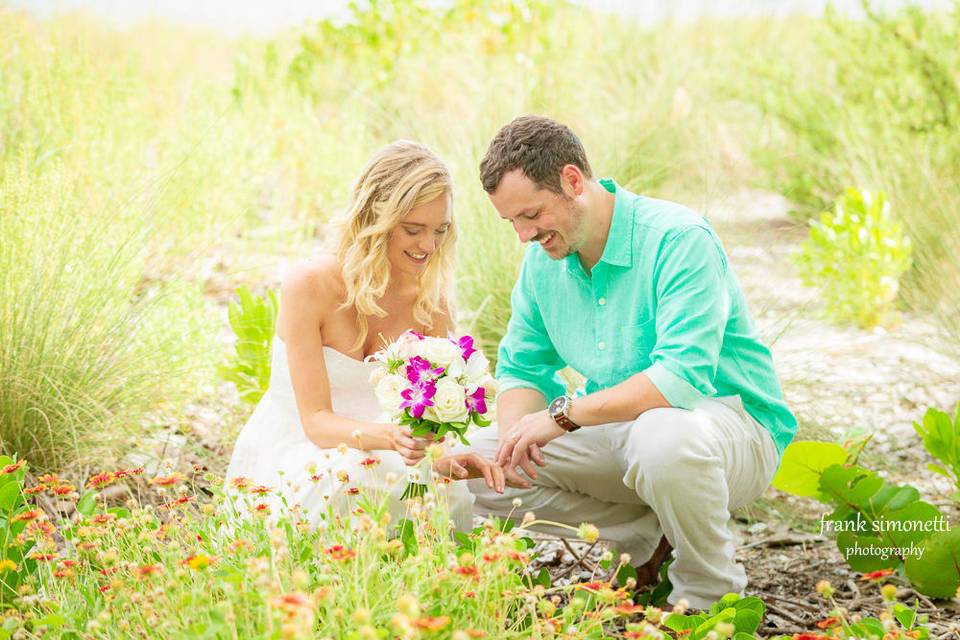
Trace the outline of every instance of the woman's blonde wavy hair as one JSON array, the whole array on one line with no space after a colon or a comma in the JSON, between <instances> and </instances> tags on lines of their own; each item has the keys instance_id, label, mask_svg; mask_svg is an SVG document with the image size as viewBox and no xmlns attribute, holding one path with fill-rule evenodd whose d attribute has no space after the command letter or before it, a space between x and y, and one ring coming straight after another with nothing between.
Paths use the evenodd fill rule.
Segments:
<instances>
[{"instance_id":1,"label":"woman's blonde wavy hair","mask_svg":"<svg viewBox=\"0 0 960 640\"><path fill-rule=\"evenodd\" d=\"M389 284L390 266L387 256L388 235L413 208L442 196L452 197L452 178L446 165L429 148L414 142L399 140L385 146L376 152L354 185L347 210L334 222L337 232L335 253L341 266L346 289L346 297L340 308L357 308L360 331L353 349L362 348L368 333L367 316L385 317L386 313L376 302L386 291ZM454 281L454 263L455 225L451 223L442 243L438 247L420 278L420 290L414 305L414 317L423 327L430 328L433 314L452 308L452 289Z\"/></svg>"}]
</instances>

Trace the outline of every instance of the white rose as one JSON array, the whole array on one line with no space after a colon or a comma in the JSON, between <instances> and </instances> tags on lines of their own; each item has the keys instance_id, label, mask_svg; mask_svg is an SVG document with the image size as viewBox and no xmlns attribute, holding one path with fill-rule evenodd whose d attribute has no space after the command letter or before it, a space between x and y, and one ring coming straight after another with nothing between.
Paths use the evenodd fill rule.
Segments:
<instances>
[{"instance_id":1,"label":"white rose","mask_svg":"<svg viewBox=\"0 0 960 640\"><path fill-rule=\"evenodd\" d=\"M484 396L488 403L495 400L500 386L494 377L487 375L478 385L484 387Z\"/></svg>"},{"instance_id":2,"label":"white rose","mask_svg":"<svg viewBox=\"0 0 960 640\"><path fill-rule=\"evenodd\" d=\"M407 388L407 380L402 376L398 374L389 374L382 377L376 386L375 391L376 396L382 408L392 415L400 414L400 404L404 401L400 393Z\"/></svg>"},{"instance_id":3,"label":"white rose","mask_svg":"<svg viewBox=\"0 0 960 640\"><path fill-rule=\"evenodd\" d=\"M459 346L445 338L429 337L420 342L418 351L420 355L436 366L447 368L455 358L461 358Z\"/></svg>"},{"instance_id":4,"label":"white rose","mask_svg":"<svg viewBox=\"0 0 960 640\"><path fill-rule=\"evenodd\" d=\"M480 384L482 380L489 376L488 370L489 368L489 361L481 351L477 349L470 357L466 365L465 372L468 382L475 384Z\"/></svg>"},{"instance_id":5,"label":"white rose","mask_svg":"<svg viewBox=\"0 0 960 640\"><path fill-rule=\"evenodd\" d=\"M391 361L398 360L406 361L414 355L416 355L419 350L420 339L411 333L405 332L398 337L394 342L387 346L386 351L387 359Z\"/></svg>"},{"instance_id":6,"label":"white rose","mask_svg":"<svg viewBox=\"0 0 960 640\"><path fill-rule=\"evenodd\" d=\"M468 411L465 401L465 388L451 378L441 378L436 385L436 393L433 398L433 410L439 422L461 422L467 419Z\"/></svg>"},{"instance_id":7,"label":"white rose","mask_svg":"<svg viewBox=\"0 0 960 640\"><path fill-rule=\"evenodd\" d=\"M386 376L388 372L386 367L380 366L376 366L371 372L369 379L370 384L375 387L379 385L380 381Z\"/></svg>"}]
</instances>

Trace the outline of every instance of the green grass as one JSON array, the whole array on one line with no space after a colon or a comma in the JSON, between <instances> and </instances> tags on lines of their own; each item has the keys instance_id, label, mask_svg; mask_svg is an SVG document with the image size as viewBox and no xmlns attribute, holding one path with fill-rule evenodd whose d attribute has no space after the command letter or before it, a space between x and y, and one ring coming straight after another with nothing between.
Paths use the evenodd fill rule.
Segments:
<instances>
[{"instance_id":1,"label":"green grass","mask_svg":"<svg viewBox=\"0 0 960 640\"><path fill-rule=\"evenodd\" d=\"M511 229L496 216L479 184L477 166L489 139L501 125L520 113L545 113L566 122L582 137L597 175L611 175L628 188L702 207L740 188L773 185L810 212L834 200L845 186L885 189L914 244L914 267L903 279L902 300L957 331L958 171L956 129L938 128L936 110L903 111L892 90L905 85L929 107L949 91L949 78L924 60L954 69L956 52L945 47L956 22L922 15L896 19L924 37L927 58L912 57L875 22L747 19L642 27L611 16L557 3L460 0L443 11L427 12L403 0L383 0L345 26L320 22L265 40L228 38L160 23L120 32L78 15L42 22L10 10L0 11L0 267L0 434L5 452L29 453L40 467L77 462L94 450L122 455L127 436L160 403L171 411L216 379L215 365L227 355L217 336L226 314L203 297L205 263L224 257L230 269L244 269L244 255L309 256L327 237L326 221L345 206L351 183L373 150L395 138L413 138L431 146L450 163L456 183L455 212L460 229L457 313L492 357L509 315L509 295L522 251ZM226 274L235 284L262 284L238 271ZM867 99L875 84L884 100L874 104ZM926 71L942 79L924 85Z\"/></svg>"}]
</instances>

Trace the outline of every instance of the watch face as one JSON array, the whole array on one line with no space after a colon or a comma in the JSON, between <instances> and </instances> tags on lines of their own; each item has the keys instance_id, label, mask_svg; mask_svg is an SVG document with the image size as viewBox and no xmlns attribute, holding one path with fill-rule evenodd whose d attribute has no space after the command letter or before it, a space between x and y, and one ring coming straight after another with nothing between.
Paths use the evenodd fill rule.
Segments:
<instances>
[{"instance_id":1,"label":"watch face","mask_svg":"<svg viewBox=\"0 0 960 640\"><path fill-rule=\"evenodd\" d=\"M562 412L562 410L565 404L565 397L561 396L554 399L551 403L548 410L551 415L556 415Z\"/></svg>"}]
</instances>

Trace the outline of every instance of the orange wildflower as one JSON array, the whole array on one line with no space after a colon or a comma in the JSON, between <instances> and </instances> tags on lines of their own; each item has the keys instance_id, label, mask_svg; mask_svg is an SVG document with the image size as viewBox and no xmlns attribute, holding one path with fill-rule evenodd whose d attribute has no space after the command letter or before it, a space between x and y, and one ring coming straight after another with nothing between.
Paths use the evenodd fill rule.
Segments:
<instances>
[{"instance_id":1,"label":"orange wildflower","mask_svg":"<svg viewBox=\"0 0 960 640\"><path fill-rule=\"evenodd\" d=\"M151 479L149 483L155 486L171 486L183 480L183 476L176 472L167 476L157 476Z\"/></svg>"},{"instance_id":2,"label":"orange wildflower","mask_svg":"<svg viewBox=\"0 0 960 640\"><path fill-rule=\"evenodd\" d=\"M836 616L831 616L817 622L816 626L821 629L826 629L834 626L840 623L840 618Z\"/></svg>"},{"instance_id":3,"label":"orange wildflower","mask_svg":"<svg viewBox=\"0 0 960 640\"><path fill-rule=\"evenodd\" d=\"M233 488L239 490L243 490L247 488L251 485L252 481L248 478L242 476L238 476L231 479L230 483Z\"/></svg>"},{"instance_id":4,"label":"orange wildflower","mask_svg":"<svg viewBox=\"0 0 960 640\"><path fill-rule=\"evenodd\" d=\"M357 495L360 493L360 489L357 487L350 487L345 490L345 493L349 495Z\"/></svg>"},{"instance_id":5,"label":"orange wildflower","mask_svg":"<svg viewBox=\"0 0 960 640\"><path fill-rule=\"evenodd\" d=\"M338 479L341 483L346 484L349 480L349 474L343 470L339 470L336 475Z\"/></svg>"},{"instance_id":6,"label":"orange wildflower","mask_svg":"<svg viewBox=\"0 0 960 640\"><path fill-rule=\"evenodd\" d=\"M430 631L438 631L447 627L450 622L450 616L442 616L434 617L426 616L424 617L412 620L411 623L414 627Z\"/></svg>"},{"instance_id":7,"label":"orange wildflower","mask_svg":"<svg viewBox=\"0 0 960 640\"><path fill-rule=\"evenodd\" d=\"M315 483L321 480L322 476L320 475L315 474L310 476L310 481Z\"/></svg>"},{"instance_id":8,"label":"orange wildflower","mask_svg":"<svg viewBox=\"0 0 960 640\"><path fill-rule=\"evenodd\" d=\"M268 515L270 512L270 508L268 504L264 503L258 503L253 507L253 511L261 515Z\"/></svg>"},{"instance_id":9,"label":"orange wildflower","mask_svg":"<svg viewBox=\"0 0 960 640\"><path fill-rule=\"evenodd\" d=\"M594 592L598 592L603 589L609 586L609 584L601 581L592 581L594 582L580 583L574 585L575 589L589 591Z\"/></svg>"},{"instance_id":10,"label":"orange wildflower","mask_svg":"<svg viewBox=\"0 0 960 640\"><path fill-rule=\"evenodd\" d=\"M41 475L38 479L39 483L50 485L57 485L61 483L61 479L59 478L58 474L52 473Z\"/></svg>"},{"instance_id":11,"label":"orange wildflower","mask_svg":"<svg viewBox=\"0 0 960 640\"><path fill-rule=\"evenodd\" d=\"M632 604L622 604L614 607L614 611L619 614L626 616L646 611L646 607L642 605Z\"/></svg>"},{"instance_id":12,"label":"orange wildflower","mask_svg":"<svg viewBox=\"0 0 960 640\"><path fill-rule=\"evenodd\" d=\"M90 521L95 524L105 524L117 518L116 517L115 514L109 513L111 514L98 514L92 517Z\"/></svg>"},{"instance_id":13,"label":"orange wildflower","mask_svg":"<svg viewBox=\"0 0 960 640\"><path fill-rule=\"evenodd\" d=\"M370 468L379 464L381 459L374 457L367 457L360 461L361 466L366 468Z\"/></svg>"},{"instance_id":14,"label":"orange wildflower","mask_svg":"<svg viewBox=\"0 0 960 640\"><path fill-rule=\"evenodd\" d=\"M232 542L228 548L230 552L236 552L240 550L248 549L252 548L252 544L248 541L244 539L238 539Z\"/></svg>"},{"instance_id":15,"label":"orange wildflower","mask_svg":"<svg viewBox=\"0 0 960 640\"><path fill-rule=\"evenodd\" d=\"M45 516L44 512L38 508L25 511L14 516L11 520L12 522L23 521L32 521Z\"/></svg>"},{"instance_id":16,"label":"orange wildflower","mask_svg":"<svg viewBox=\"0 0 960 640\"><path fill-rule=\"evenodd\" d=\"M500 554L493 552L485 552L482 556L482 560L486 562L495 562L500 558Z\"/></svg>"},{"instance_id":17,"label":"orange wildflower","mask_svg":"<svg viewBox=\"0 0 960 640\"><path fill-rule=\"evenodd\" d=\"M26 460L21 460L17 462L6 466L1 470L0 469L0 474L7 474L14 473L26 464Z\"/></svg>"},{"instance_id":18,"label":"orange wildflower","mask_svg":"<svg viewBox=\"0 0 960 640\"><path fill-rule=\"evenodd\" d=\"M42 492L48 488L45 484L40 484L33 487L26 488L23 490L25 494L29 495L33 495Z\"/></svg>"},{"instance_id":19,"label":"orange wildflower","mask_svg":"<svg viewBox=\"0 0 960 640\"><path fill-rule=\"evenodd\" d=\"M47 536L53 536L56 532L55 526L50 522L43 520L36 520L38 521L33 521L28 524L25 530L26 534L39 534Z\"/></svg>"},{"instance_id":20,"label":"orange wildflower","mask_svg":"<svg viewBox=\"0 0 960 640\"><path fill-rule=\"evenodd\" d=\"M269 487L260 485L250 488L250 493L257 495L266 495L271 493L272 489Z\"/></svg>"},{"instance_id":21,"label":"orange wildflower","mask_svg":"<svg viewBox=\"0 0 960 640\"><path fill-rule=\"evenodd\" d=\"M161 504L159 508L164 509L168 509L191 502L195 498L192 496L182 496L172 501L162 504Z\"/></svg>"},{"instance_id":22,"label":"orange wildflower","mask_svg":"<svg viewBox=\"0 0 960 640\"><path fill-rule=\"evenodd\" d=\"M31 553L28 557L34 560L41 561L51 561L57 559L59 556L55 553L42 553L39 552L35 553Z\"/></svg>"},{"instance_id":23,"label":"orange wildflower","mask_svg":"<svg viewBox=\"0 0 960 640\"><path fill-rule=\"evenodd\" d=\"M75 491L77 489L73 486L68 484L64 484L52 488L52 492L56 495L61 496L67 495Z\"/></svg>"}]
</instances>

